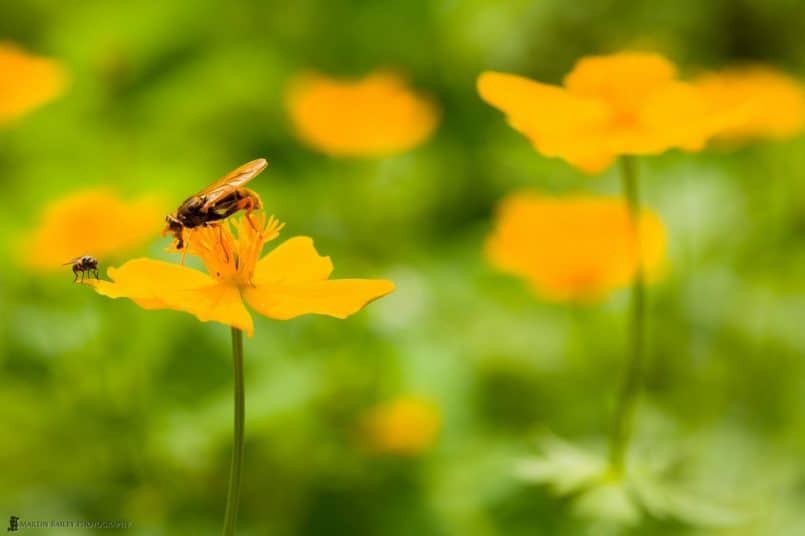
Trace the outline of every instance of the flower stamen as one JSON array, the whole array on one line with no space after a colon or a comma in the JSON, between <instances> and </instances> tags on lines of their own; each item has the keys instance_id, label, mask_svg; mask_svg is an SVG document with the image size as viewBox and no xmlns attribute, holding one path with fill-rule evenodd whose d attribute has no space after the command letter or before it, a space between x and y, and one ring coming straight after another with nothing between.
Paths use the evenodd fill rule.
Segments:
<instances>
[{"instance_id":1,"label":"flower stamen","mask_svg":"<svg viewBox=\"0 0 805 536\"><path fill-rule=\"evenodd\" d=\"M239 217L196 228L183 230L183 239L186 245L182 250L183 260L187 253L199 257L207 269L208 273L220 281L230 281L241 287L255 287L253 280L255 267L265 244L278 236L284 225L271 215L267 220L264 214L252 212ZM175 246L171 251L176 251Z\"/></svg>"}]
</instances>

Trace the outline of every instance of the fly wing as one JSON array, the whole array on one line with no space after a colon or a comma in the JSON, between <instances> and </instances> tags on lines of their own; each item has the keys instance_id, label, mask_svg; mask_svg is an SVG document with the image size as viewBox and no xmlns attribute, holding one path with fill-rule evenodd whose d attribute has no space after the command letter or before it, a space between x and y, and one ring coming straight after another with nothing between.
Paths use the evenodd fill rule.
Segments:
<instances>
[{"instance_id":1,"label":"fly wing","mask_svg":"<svg viewBox=\"0 0 805 536\"><path fill-rule=\"evenodd\" d=\"M62 266L71 265L75 264L84 257L82 256L84 255L73 258L69 261L62 264Z\"/></svg>"},{"instance_id":2,"label":"fly wing","mask_svg":"<svg viewBox=\"0 0 805 536\"><path fill-rule=\"evenodd\" d=\"M208 208L217 202L220 198L245 185L264 170L268 164L266 160L261 158L249 162L243 165L223 176L201 191L196 195L205 199L204 209Z\"/></svg>"}]
</instances>

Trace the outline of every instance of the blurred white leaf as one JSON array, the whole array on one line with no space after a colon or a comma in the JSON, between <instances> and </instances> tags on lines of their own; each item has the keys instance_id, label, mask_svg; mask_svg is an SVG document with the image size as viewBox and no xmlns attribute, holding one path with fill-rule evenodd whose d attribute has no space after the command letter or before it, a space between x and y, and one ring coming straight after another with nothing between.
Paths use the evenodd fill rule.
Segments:
<instances>
[{"instance_id":1,"label":"blurred white leaf","mask_svg":"<svg viewBox=\"0 0 805 536\"><path fill-rule=\"evenodd\" d=\"M636 474L630 478L630 483L637 494L641 504L648 514L658 519L672 519L695 526L706 527L722 527L738 525L746 521L744 516L697 495L691 490L686 490L672 483L663 481L655 475L645 474Z\"/></svg>"},{"instance_id":2,"label":"blurred white leaf","mask_svg":"<svg viewBox=\"0 0 805 536\"><path fill-rule=\"evenodd\" d=\"M622 526L636 526L645 515L658 520L671 520L692 526L710 528L735 526L745 522L745 517L697 494L694 484L669 480L667 474L670 463L655 451L644 453L644 457L631 460L628 470L620 477L612 473L605 458L554 436L548 435L539 441L541 455L521 460L516 464L515 475L524 480L546 485L558 496L574 495L573 508L577 514L591 520L612 523Z\"/></svg>"},{"instance_id":3,"label":"blurred white leaf","mask_svg":"<svg viewBox=\"0 0 805 536\"><path fill-rule=\"evenodd\" d=\"M525 480L538 483L544 483L560 495L566 495L588 487L601 478L606 469L606 462L600 457L588 452L554 436L547 436L540 441L542 456L524 459L517 463L515 470L516 475Z\"/></svg>"},{"instance_id":4,"label":"blurred white leaf","mask_svg":"<svg viewBox=\"0 0 805 536\"><path fill-rule=\"evenodd\" d=\"M579 496L574 502L574 509L578 514L588 518L613 521L623 525L635 525L642 519L641 510L633 495L627 487L626 481L612 480L590 488Z\"/></svg>"}]
</instances>

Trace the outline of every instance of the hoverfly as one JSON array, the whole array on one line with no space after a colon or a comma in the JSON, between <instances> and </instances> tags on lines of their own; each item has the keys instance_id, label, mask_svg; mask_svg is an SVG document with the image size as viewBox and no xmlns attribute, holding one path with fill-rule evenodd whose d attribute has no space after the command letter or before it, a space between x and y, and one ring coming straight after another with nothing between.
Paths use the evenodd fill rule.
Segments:
<instances>
[{"instance_id":1,"label":"hoverfly","mask_svg":"<svg viewBox=\"0 0 805 536\"><path fill-rule=\"evenodd\" d=\"M162 234L172 233L176 241L176 249L183 249L184 243L182 233L184 228L191 229L225 219L241 210L245 210L247 219L252 210L262 208L260 199L256 193L244 186L267 167L267 161L261 158L247 163L241 166L220 178L204 189L185 200L177 209L175 213L166 217L166 226Z\"/></svg>"},{"instance_id":2,"label":"hoverfly","mask_svg":"<svg viewBox=\"0 0 805 536\"><path fill-rule=\"evenodd\" d=\"M84 282L85 273L93 275L99 280L98 265L98 261L95 257L88 255L84 255L75 258L63 264L63 266L72 265L72 270L74 274L74 282L78 281L78 274L81 273L81 281Z\"/></svg>"}]
</instances>

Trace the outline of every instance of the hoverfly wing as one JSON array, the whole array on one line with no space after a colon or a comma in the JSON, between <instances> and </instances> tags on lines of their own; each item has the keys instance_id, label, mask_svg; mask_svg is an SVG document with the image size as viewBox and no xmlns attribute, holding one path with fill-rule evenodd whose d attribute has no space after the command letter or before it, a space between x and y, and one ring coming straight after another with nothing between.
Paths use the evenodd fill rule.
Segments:
<instances>
[{"instance_id":1,"label":"hoverfly wing","mask_svg":"<svg viewBox=\"0 0 805 536\"><path fill-rule=\"evenodd\" d=\"M196 195L205 199L204 209L208 208L213 205L224 196L245 185L264 170L268 164L265 159L261 158L249 162L226 174L198 193Z\"/></svg>"},{"instance_id":2,"label":"hoverfly wing","mask_svg":"<svg viewBox=\"0 0 805 536\"><path fill-rule=\"evenodd\" d=\"M83 255L79 256L78 256L72 259L71 260L61 264L63 266L76 264L78 262L85 256Z\"/></svg>"}]
</instances>

